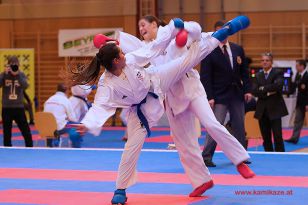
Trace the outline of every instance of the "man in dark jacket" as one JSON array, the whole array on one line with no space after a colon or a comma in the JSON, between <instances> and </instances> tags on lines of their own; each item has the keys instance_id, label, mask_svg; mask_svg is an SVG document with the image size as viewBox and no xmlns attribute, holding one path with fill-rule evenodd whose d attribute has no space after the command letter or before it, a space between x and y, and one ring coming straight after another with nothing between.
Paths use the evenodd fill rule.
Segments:
<instances>
[{"instance_id":1,"label":"man in dark jacket","mask_svg":"<svg viewBox=\"0 0 308 205\"><path fill-rule=\"evenodd\" d=\"M207 94L208 101L214 112L215 116L220 123L224 125L225 118L228 111L230 115L232 132L237 140L246 148L246 141L244 125L244 101L250 101L252 97L251 92L251 86L249 78L248 70L245 59L246 59L243 48L236 44L230 42L226 39L204 59L202 60L201 65L200 78ZM206 166L211 167L217 166L211 161L214 154L217 144L209 134L206 139L204 148L202 155ZM225 22L219 21L215 25L215 30L219 29Z\"/></svg>"},{"instance_id":2,"label":"man in dark jacket","mask_svg":"<svg viewBox=\"0 0 308 205\"><path fill-rule=\"evenodd\" d=\"M296 102L295 115L293 131L291 138L285 141L290 143L297 144L299 140L301 129L302 129L305 118L305 114L308 109L308 73L306 67L306 61L304 60L297 60L296 63L296 67L297 73L295 79L294 85L295 89L297 92L297 98Z\"/></svg>"},{"instance_id":3,"label":"man in dark jacket","mask_svg":"<svg viewBox=\"0 0 308 205\"><path fill-rule=\"evenodd\" d=\"M264 70L256 74L256 80L253 86L253 94L258 98L256 107L255 116L259 121L260 128L263 139L263 145L265 151L274 151L284 152L285 150L283 141L282 136L282 117L288 115L287 107L286 106L282 95L283 81L283 74L281 71L272 68L273 58L272 53L262 53L261 65ZM273 149L272 136L272 131L274 138L274 147Z\"/></svg>"}]
</instances>

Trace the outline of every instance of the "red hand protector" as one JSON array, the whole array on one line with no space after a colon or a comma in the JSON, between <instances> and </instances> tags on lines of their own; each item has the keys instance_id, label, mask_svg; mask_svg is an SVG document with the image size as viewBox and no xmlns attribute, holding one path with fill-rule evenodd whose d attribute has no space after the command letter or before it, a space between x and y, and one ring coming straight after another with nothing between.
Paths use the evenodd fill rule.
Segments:
<instances>
[{"instance_id":1,"label":"red hand protector","mask_svg":"<svg viewBox=\"0 0 308 205\"><path fill-rule=\"evenodd\" d=\"M94 36L93 42L95 47L99 49L100 48L106 44L107 42L111 41L115 41L116 44L119 45L119 42L116 40L108 37L102 34L98 34Z\"/></svg>"},{"instance_id":2,"label":"red hand protector","mask_svg":"<svg viewBox=\"0 0 308 205\"><path fill-rule=\"evenodd\" d=\"M176 40L176 44L178 47L182 47L186 45L188 37L188 33L185 29L181 29L176 36L175 42Z\"/></svg>"}]
</instances>

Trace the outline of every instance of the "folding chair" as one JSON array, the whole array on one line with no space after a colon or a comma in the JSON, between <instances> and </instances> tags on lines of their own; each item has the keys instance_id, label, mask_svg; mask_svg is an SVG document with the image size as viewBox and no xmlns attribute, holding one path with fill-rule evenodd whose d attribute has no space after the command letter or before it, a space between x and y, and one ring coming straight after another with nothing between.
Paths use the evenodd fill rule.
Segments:
<instances>
[{"instance_id":1,"label":"folding chair","mask_svg":"<svg viewBox=\"0 0 308 205\"><path fill-rule=\"evenodd\" d=\"M55 132L57 129L57 125L56 120L53 114L48 112L36 112L34 116L35 118L35 126L39 133L41 138L45 139L45 144L47 147L47 139L55 139ZM60 147L61 145L61 138L60 140Z\"/></svg>"},{"instance_id":2,"label":"folding chair","mask_svg":"<svg viewBox=\"0 0 308 205\"><path fill-rule=\"evenodd\" d=\"M259 140L263 140L262 137L262 135L259 126L258 120L254 118L255 111L250 111L245 114L245 123L246 139L248 140L248 144L250 139ZM256 149L257 151L257 146Z\"/></svg>"}]
</instances>

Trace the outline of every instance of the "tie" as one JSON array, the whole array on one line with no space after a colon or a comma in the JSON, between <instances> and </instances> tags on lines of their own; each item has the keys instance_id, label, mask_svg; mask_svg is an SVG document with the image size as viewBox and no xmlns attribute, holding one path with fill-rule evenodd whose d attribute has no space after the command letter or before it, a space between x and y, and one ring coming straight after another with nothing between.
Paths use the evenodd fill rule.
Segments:
<instances>
[{"instance_id":1,"label":"tie","mask_svg":"<svg viewBox=\"0 0 308 205\"><path fill-rule=\"evenodd\" d=\"M230 59L227 49L227 45L223 45L223 53L227 61L231 67L232 69L231 61L230 63Z\"/></svg>"},{"instance_id":2,"label":"tie","mask_svg":"<svg viewBox=\"0 0 308 205\"><path fill-rule=\"evenodd\" d=\"M265 79L267 79L269 74L270 73L266 72L263 74L265 75Z\"/></svg>"}]
</instances>

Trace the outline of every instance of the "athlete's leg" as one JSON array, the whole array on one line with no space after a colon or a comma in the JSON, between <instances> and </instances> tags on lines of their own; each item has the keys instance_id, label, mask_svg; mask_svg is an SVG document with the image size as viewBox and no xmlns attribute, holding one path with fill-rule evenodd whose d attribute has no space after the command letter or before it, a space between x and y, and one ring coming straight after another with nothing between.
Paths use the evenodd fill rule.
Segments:
<instances>
[{"instance_id":1,"label":"athlete's leg","mask_svg":"<svg viewBox=\"0 0 308 205\"><path fill-rule=\"evenodd\" d=\"M136 169L137 161L139 157L147 133L146 129L142 127L139 119L135 111L129 112L127 128L128 138L123 151L118 171L118 174L116 182L116 189L125 189L130 186L136 183L137 173Z\"/></svg>"},{"instance_id":2,"label":"athlete's leg","mask_svg":"<svg viewBox=\"0 0 308 205\"><path fill-rule=\"evenodd\" d=\"M215 116L207 100L206 96L200 96L193 100L190 106L190 108L195 114L211 136L217 143L221 148L228 158L232 161L234 165L237 165L249 158L248 154L241 144L228 132L226 128L217 121Z\"/></svg>"}]
</instances>

